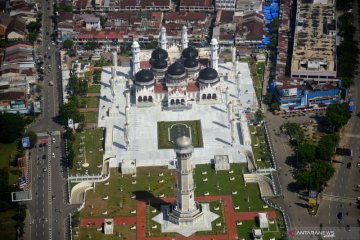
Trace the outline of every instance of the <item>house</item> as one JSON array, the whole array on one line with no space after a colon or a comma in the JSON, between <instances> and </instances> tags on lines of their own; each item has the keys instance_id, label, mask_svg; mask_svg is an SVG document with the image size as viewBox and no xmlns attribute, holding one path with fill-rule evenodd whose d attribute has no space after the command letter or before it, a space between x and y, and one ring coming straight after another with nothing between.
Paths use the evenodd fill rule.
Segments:
<instances>
[{"instance_id":1,"label":"house","mask_svg":"<svg viewBox=\"0 0 360 240\"><path fill-rule=\"evenodd\" d=\"M202 12L200 11L209 12L214 12L214 7L212 1L213 0L181 0L180 3L180 11L191 11Z\"/></svg>"},{"instance_id":2,"label":"house","mask_svg":"<svg viewBox=\"0 0 360 240\"><path fill-rule=\"evenodd\" d=\"M10 23L12 19L11 18L8 14L1 12L0 13L0 38L3 39L6 37L6 34L8 26Z\"/></svg>"},{"instance_id":3,"label":"house","mask_svg":"<svg viewBox=\"0 0 360 240\"><path fill-rule=\"evenodd\" d=\"M65 12L61 12L60 14L59 12L58 23L58 41L62 42L63 41L67 39L73 39L75 34L73 22L74 15L73 13Z\"/></svg>"},{"instance_id":4,"label":"house","mask_svg":"<svg viewBox=\"0 0 360 240\"><path fill-rule=\"evenodd\" d=\"M7 30L7 39L12 40L21 39L25 39L27 36L27 32L26 25L25 21L19 18L13 18L11 22L9 24Z\"/></svg>"},{"instance_id":5,"label":"house","mask_svg":"<svg viewBox=\"0 0 360 240\"><path fill-rule=\"evenodd\" d=\"M83 18L83 22L84 20L86 30L90 30L94 29L97 30L101 30L100 18L92 15L85 15Z\"/></svg>"}]
</instances>

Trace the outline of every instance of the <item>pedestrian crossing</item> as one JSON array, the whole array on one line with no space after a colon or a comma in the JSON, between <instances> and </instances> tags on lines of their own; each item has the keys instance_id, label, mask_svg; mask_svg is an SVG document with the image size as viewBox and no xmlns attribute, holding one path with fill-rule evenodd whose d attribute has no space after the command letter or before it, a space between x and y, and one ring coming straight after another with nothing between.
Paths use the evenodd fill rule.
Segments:
<instances>
[{"instance_id":1,"label":"pedestrian crossing","mask_svg":"<svg viewBox=\"0 0 360 240\"><path fill-rule=\"evenodd\" d=\"M331 201L345 203L352 203L356 202L356 198L346 197L342 196L338 196L326 194L322 194L321 197L322 200L326 200Z\"/></svg>"}]
</instances>

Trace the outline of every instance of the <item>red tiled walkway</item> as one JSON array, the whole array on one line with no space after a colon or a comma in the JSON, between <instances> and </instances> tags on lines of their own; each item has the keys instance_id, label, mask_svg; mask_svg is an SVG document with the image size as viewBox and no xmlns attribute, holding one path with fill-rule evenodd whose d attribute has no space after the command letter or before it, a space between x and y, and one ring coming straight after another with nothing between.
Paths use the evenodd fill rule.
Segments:
<instances>
[{"instance_id":1,"label":"red tiled walkway","mask_svg":"<svg viewBox=\"0 0 360 240\"><path fill-rule=\"evenodd\" d=\"M259 212L236 212L235 215L235 220L253 220L257 217ZM276 218L276 212L274 211L263 211L267 213L268 218L272 220Z\"/></svg>"},{"instance_id":2,"label":"red tiled walkway","mask_svg":"<svg viewBox=\"0 0 360 240\"><path fill-rule=\"evenodd\" d=\"M137 236L137 240L145 240L146 238L146 203L143 201L137 201Z\"/></svg>"},{"instance_id":3,"label":"red tiled walkway","mask_svg":"<svg viewBox=\"0 0 360 240\"><path fill-rule=\"evenodd\" d=\"M88 227L86 226L95 227L101 227L104 222L104 219L106 218L84 218L80 219L80 227ZM114 225L135 225L136 223L136 218L134 217L115 217L114 220Z\"/></svg>"}]
</instances>

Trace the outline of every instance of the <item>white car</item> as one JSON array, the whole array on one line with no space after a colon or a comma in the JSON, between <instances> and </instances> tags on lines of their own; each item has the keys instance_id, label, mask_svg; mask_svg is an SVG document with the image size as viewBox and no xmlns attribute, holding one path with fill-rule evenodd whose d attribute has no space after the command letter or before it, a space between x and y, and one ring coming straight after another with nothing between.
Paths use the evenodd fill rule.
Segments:
<instances>
[{"instance_id":1,"label":"white car","mask_svg":"<svg viewBox=\"0 0 360 240\"><path fill-rule=\"evenodd\" d=\"M52 153L52 157L55 158L55 153Z\"/></svg>"},{"instance_id":2,"label":"white car","mask_svg":"<svg viewBox=\"0 0 360 240\"><path fill-rule=\"evenodd\" d=\"M55 138L52 138L52 143L55 143L56 142Z\"/></svg>"}]
</instances>

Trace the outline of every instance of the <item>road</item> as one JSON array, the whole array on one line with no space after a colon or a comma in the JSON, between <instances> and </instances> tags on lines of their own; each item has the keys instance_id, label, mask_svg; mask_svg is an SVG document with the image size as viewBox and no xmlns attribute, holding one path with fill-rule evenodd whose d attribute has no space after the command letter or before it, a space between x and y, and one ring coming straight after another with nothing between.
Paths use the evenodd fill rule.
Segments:
<instances>
[{"instance_id":1,"label":"road","mask_svg":"<svg viewBox=\"0 0 360 240\"><path fill-rule=\"evenodd\" d=\"M338 163L334 164L336 170L335 175L329 182L328 187L323 191L324 195L319 208L317 215L313 217L309 216L304 204L306 203L293 184L295 182L291 172L292 168L291 164L295 161L293 150L289 145L286 137L279 134L279 126L289 120L267 113L265 114L268 124L269 134L275 154L278 170L274 175L276 180L275 185L282 190L282 195L272 200L275 203L283 208L288 215L289 225L289 230L328 230L335 231L335 239L360 239L360 226L357 220L360 216L360 212L355 199L360 196L360 191L354 187L360 184L359 171L356 165L360 160L360 119L354 112L347 126L342 130L341 135L342 136L340 144L352 147L353 153L353 157L340 157ZM360 75L358 74L354 80L355 84L351 89L351 94L355 99L355 112L359 112L360 106ZM291 118L289 121L301 123L305 122L309 120L308 115ZM356 39L360 39L359 33L360 29L357 25L357 35ZM355 6L353 7L355 14L356 12L358 2L354 1ZM356 13L354 23L358 23ZM352 163L351 167L347 168L348 162ZM341 213L341 219L339 219L339 213ZM347 224L350 228L346 229Z\"/></svg>"},{"instance_id":2,"label":"road","mask_svg":"<svg viewBox=\"0 0 360 240\"><path fill-rule=\"evenodd\" d=\"M61 135L62 127L55 122L62 96L61 81L61 75L58 67L60 64L60 56L57 47L51 44L51 35L54 29L53 22L51 17L53 12L53 0L46 1L42 1L42 27L43 41L41 46L37 50L38 55L43 57L44 61L44 75L42 95L42 112L35 122L28 127L39 135L39 140L47 140L47 146L38 146L32 150L31 159L33 200L28 202L28 207L30 214L30 233L27 235L32 239L69 239L69 233L66 227L68 214L73 211L76 207L67 205L68 194L66 180L67 175L66 170L64 143ZM53 86L49 85L52 80Z\"/></svg>"}]
</instances>

